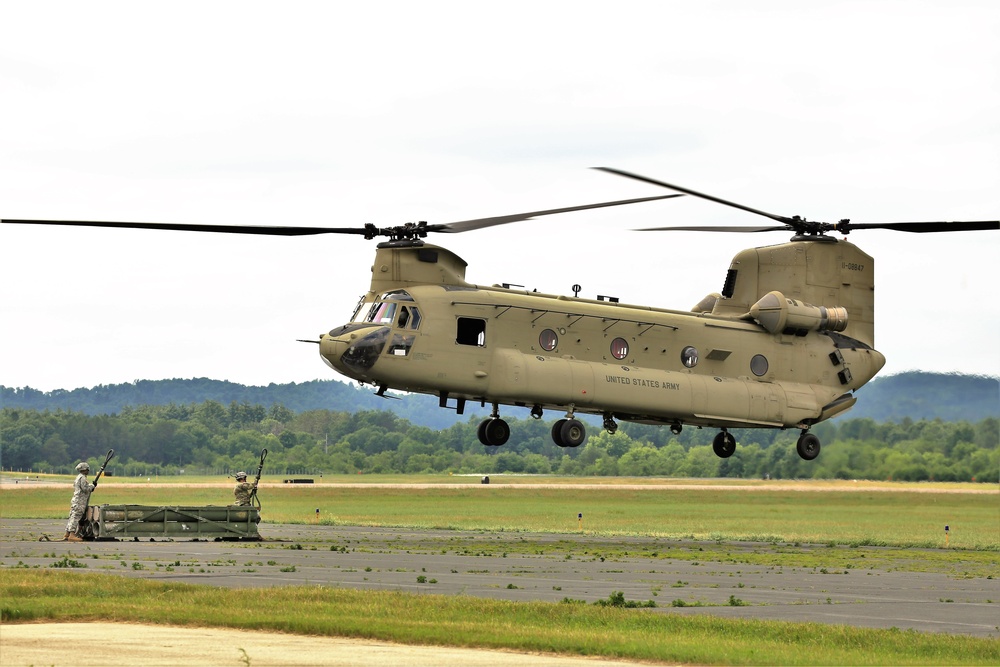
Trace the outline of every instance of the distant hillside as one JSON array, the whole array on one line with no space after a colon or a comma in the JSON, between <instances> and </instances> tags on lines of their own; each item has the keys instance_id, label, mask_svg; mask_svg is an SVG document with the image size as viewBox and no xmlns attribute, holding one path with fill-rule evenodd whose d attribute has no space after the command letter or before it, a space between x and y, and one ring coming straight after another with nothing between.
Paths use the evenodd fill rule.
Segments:
<instances>
[{"instance_id":1,"label":"distant hillside","mask_svg":"<svg viewBox=\"0 0 1000 667\"><path fill-rule=\"evenodd\" d=\"M81 412L92 415L120 413L123 407L143 405L196 404L211 400L227 405L233 402L270 406L278 403L293 411L328 410L349 412L368 410L389 410L415 424L437 429L446 428L457 421L467 421L471 414L489 413L477 404L467 404L464 416L457 416L454 410L439 409L436 396L406 395L395 398L375 396L374 388L330 380L262 386L247 386L226 381L197 378L196 379L144 380L129 383L44 392L29 388L12 388L0 385L0 407L16 407L40 410L64 410Z\"/></svg>"},{"instance_id":2,"label":"distant hillside","mask_svg":"<svg viewBox=\"0 0 1000 667\"><path fill-rule=\"evenodd\" d=\"M991 417L1000 417L1000 380L990 377L955 374L944 374L921 372L908 372L895 375L876 378L856 392L858 403L842 417L848 419L868 417L880 422L887 421L898 422L907 417L913 420L940 418L945 421L964 421L974 422Z\"/></svg>"},{"instance_id":3,"label":"distant hillside","mask_svg":"<svg viewBox=\"0 0 1000 667\"><path fill-rule=\"evenodd\" d=\"M210 399L227 405L233 402L265 405L280 404L295 412L322 410L353 412L368 410L389 410L414 424L436 429L446 428L457 421L465 422L473 415L486 415L489 410L472 403L467 404L465 414L460 416L453 410L439 409L436 396L406 395L395 398L379 398L371 388L347 384L334 380L261 386L246 386L230 382L199 378L149 381L45 392L27 388L10 388L0 384L0 407L16 407L41 410L66 410L95 414L117 414L126 406L201 403ZM1000 417L1000 379L979 376L910 372L876 379L857 392L858 404L839 419L871 418L879 422L928 419L977 422L988 417ZM525 409L507 408L505 413L513 417L525 417Z\"/></svg>"}]
</instances>

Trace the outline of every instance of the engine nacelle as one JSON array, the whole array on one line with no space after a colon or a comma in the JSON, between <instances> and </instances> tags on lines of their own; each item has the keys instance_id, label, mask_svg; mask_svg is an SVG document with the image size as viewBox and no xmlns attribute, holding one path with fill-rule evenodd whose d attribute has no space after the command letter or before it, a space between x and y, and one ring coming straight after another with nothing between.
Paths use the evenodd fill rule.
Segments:
<instances>
[{"instance_id":1,"label":"engine nacelle","mask_svg":"<svg viewBox=\"0 0 1000 667\"><path fill-rule=\"evenodd\" d=\"M771 333L781 333L801 335L809 331L843 331L847 327L848 321L847 309L839 306L816 306L785 297L780 291L773 291L766 294L751 307L750 314L761 326Z\"/></svg>"}]
</instances>

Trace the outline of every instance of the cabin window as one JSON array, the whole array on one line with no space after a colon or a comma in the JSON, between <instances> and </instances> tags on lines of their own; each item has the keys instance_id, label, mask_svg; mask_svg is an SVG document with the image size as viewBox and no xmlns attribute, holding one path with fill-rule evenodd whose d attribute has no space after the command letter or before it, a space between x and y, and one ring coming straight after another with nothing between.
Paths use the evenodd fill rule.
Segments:
<instances>
[{"instance_id":1,"label":"cabin window","mask_svg":"<svg viewBox=\"0 0 1000 667\"><path fill-rule=\"evenodd\" d=\"M468 345L481 347L485 347L485 337L486 321L482 319L459 317L457 321L457 331L456 342L461 345Z\"/></svg>"},{"instance_id":2,"label":"cabin window","mask_svg":"<svg viewBox=\"0 0 1000 667\"><path fill-rule=\"evenodd\" d=\"M627 341L620 337L616 337L611 344L611 353L614 358L620 360L624 359L629 354L629 345Z\"/></svg>"},{"instance_id":3,"label":"cabin window","mask_svg":"<svg viewBox=\"0 0 1000 667\"><path fill-rule=\"evenodd\" d=\"M681 352L681 360L684 366L688 368L692 368L697 365L699 358L698 350L692 346L686 346Z\"/></svg>"},{"instance_id":4,"label":"cabin window","mask_svg":"<svg viewBox=\"0 0 1000 667\"><path fill-rule=\"evenodd\" d=\"M751 359L750 366L751 371L758 377L765 375L768 371L769 365L768 361L764 355L758 354Z\"/></svg>"},{"instance_id":5,"label":"cabin window","mask_svg":"<svg viewBox=\"0 0 1000 667\"><path fill-rule=\"evenodd\" d=\"M539 335L539 344L542 349L546 351L552 351L557 347L558 341L558 336L552 329L546 329Z\"/></svg>"}]
</instances>

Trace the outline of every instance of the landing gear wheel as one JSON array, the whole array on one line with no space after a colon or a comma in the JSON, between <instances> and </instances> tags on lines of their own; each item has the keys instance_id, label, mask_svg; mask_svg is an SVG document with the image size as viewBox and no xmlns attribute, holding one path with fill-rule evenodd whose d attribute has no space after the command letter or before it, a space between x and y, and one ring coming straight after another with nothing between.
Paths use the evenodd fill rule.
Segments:
<instances>
[{"instance_id":1,"label":"landing gear wheel","mask_svg":"<svg viewBox=\"0 0 1000 667\"><path fill-rule=\"evenodd\" d=\"M560 447L565 447L567 446L562 439L561 430L564 423L569 420L561 419L554 422L551 431L551 438L556 445Z\"/></svg>"},{"instance_id":2,"label":"landing gear wheel","mask_svg":"<svg viewBox=\"0 0 1000 667\"><path fill-rule=\"evenodd\" d=\"M482 435L480 439L488 446L501 446L507 442L510 436L510 428L507 422L499 418L494 418L484 421L481 425Z\"/></svg>"},{"instance_id":3,"label":"landing gear wheel","mask_svg":"<svg viewBox=\"0 0 1000 667\"><path fill-rule=\"evenodd\" d=\"M809 461L813 460L820 454L821 444L819 439L816 435L809 433L803 433L799 438L797 442L797 452L802 459Z\"/></svg>"},{"instance_id":4,"label":"landing gear wheel","mask_svg":"<svg viewBox=\"0 0 1000 667\"><path fill-rule=\"evenodd\" d=\"M578 420L574 419L566 419L560 428L560 438L566 447L577 447L585 441L586 437L586 430L584 424Z\"/></svg>"},{"instance_id":5,"label":"landing gear wheel","mask_svg":"<svg viewBox=\"0 0 1000 667\"><path fill-rule=\"evenodd\" d=\"M713 440L713 449L716 455L721 458L728 458L735 452L736 446L735 437L727 431L720 431Z\"/></svg>"}]
</instances>

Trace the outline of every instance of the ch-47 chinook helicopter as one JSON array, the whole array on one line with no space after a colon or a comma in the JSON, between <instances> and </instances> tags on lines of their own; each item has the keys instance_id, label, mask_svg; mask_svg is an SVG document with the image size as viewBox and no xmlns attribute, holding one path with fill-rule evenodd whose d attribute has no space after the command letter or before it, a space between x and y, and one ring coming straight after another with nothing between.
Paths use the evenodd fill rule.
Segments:
<instances>
[{"instance_id":1,"label":"ch-47 chinook helicopter","mask_svg":"<svg viewBox=\"0 0 1000 667\"><path fill-rule=\"evenodd\" d=\"M772 214L674 185L614 169L601 170L673 190L671 194L442 224L410 223L385 229L370 225L348 228L193 225L189 224L18 220L4 222L295 236L329 233L388 238L377 245L370 286L348 323L321 334L317 342L322 361L343 375L376 388L379 396L389 389L437 395L440 406L462 413L468 400L492 405L492 415L478 426L478 438L485 446L503 446L511 431L500 415L500 405L526 407L536 419L549 409L565 415L552 425L552 440L561 447L577 447L586 440L586 429L577 414L601 415L604 428L613 433L619 420L666 425L676 434L686 425L719 429L712 446L719 457L730 457L737 447L731 428L800 429L796 450L804 460L816 458L821 443L809 427L848 410L857 401L853 392L876 376L886 358L874 348L874 261L855 245L828 235L875 228L909 232L1000 230L1000 221L952 222L828 223ZM429 233L458 233L565 212L692 195L772 219L777 224L753 227L660 227L640 231L674 230L747 232L792 231L789 243L743 250L732 260L721 293L711 293L692 309L683 311L527 291L509 286L480 286L465 281L466 262L445 248L423 242Z\"/></svg>"}]
</instances>

